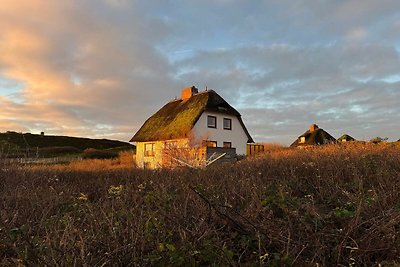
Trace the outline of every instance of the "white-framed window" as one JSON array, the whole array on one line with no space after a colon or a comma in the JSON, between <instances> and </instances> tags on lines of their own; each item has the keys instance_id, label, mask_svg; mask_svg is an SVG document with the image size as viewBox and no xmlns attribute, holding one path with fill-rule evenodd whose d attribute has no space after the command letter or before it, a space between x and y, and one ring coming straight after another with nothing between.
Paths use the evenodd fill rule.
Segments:
<instances>
[{"instance_id":1,"label":"white-framed window","mask_svg":"<svg viewBox=\"0 0 400 267\"><path fill-rule=\"evenodd\" d=\"M216 116L208 115L207 120L207 124L208 128L217 128L217 118Z\"/></svg>"},{"instance_id":2,"label":"white-framed window","mask_svg":"<svg viewBox=\"0 0 400 267\"><path fill-rule=\"evenodd\" d=\"M232 130L232 120L229 118L224 118L223 121L223 129L228 130Z\"/></svg>"},{"instance_id":3,"label":"white-framed window","mask_svg":"<svg viewBox=\"0 0 400 267\"><path fill-rule=\"evenodd\" d=\"M230 142L223 142L223 148L232 148L232 143Z\"/></svg>"},{"instance_id":4,"label":"white-framed window","mask_svg":"<svg viewBox=\"0 0 400 267\"><path fill-rule=\"evenodd\" d=\"M204 143L205 146L210 147L217 147L217 141L205 140Z\"/></svg>"},{"instance_id":5,"label":"white-framed window","mask_svg":"<svg viewBox=\"0 0 400 267\"><path fill-rule=\"evenodd\" d=\"M144 155L147 156L154 156L154 143L145 143L144 146Z\"/></svg>"}]
</instances>

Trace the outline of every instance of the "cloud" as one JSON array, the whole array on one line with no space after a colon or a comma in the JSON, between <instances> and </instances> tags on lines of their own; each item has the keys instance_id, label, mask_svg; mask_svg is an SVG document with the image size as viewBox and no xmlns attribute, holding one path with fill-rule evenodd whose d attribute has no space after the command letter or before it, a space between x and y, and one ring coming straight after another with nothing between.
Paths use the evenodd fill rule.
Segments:
<instances>
[{"instance_id":1,"label":"cloud","mask_svg":"<svg viewBox=\"0 0 400 267\"><path fill-rule=\"evenodd\" d=\"M395 121L400 111L398 103L400 92L396 89L399 83L384 82L385 77L396 74L400 68L400 61L396 49L390 46L366 45L357 47L340 45L317 46L304 48L282 45L273 45L269 47L244 47L235 49L200 52L193 57L180 62L180 67L190 70L182 75L181 79L201 81L204 77L223 94L230 102L239 107L253 134L265 141L272 140L287 143L298 136L314 121L339 136L345 131L359 138L367 138L379 135L386 135L396 139L397 128L384 127Z\"/></svg>"},{"instance_id":2,"label":"cloud","mask_svg":"<svg viewBox=\"0 0 400 267\"><path fill-rule=\"evenodd\" d=\"M161 38L163 34L152 36L144 31L149 24L155 32L165 26L156 20L141 21L141 17L136 16L140 12L131 7L123 11L124 19L119 18L117 11L107 10L107 4L98 4L92 9L93 2L89 5L68 2L48 3L41 1L25 1L21 4L14 1L7 1L0 7L0 49L2 56L0 60L0 72L6 79L18 81L24 87L16 92L19 96L19 101L13 103L11 99L2 99L1 129L6 131L10 125L5 122L10 120L27 128L38 131L41 127L53 129L69 129L82 135L91 133L88 128L106 125L131 125L131 131L145 119L146 113L153 111L155 103L151 103L155 95L161 99L167 100L176 83L169 78L169 73L173 70L165 58L157 52L152 43Z\"/></svg>"},{"instance_id":3,"label":"cloud","mask_svg":"<svg viewBox=\"0 0 400 267\"><path fill-rule=\"evenodd\" d=\"M394 123L400 110L395 99L399 99L397 74L400 68L399 57L400 42L398 13L400 2L387 0L377 2L372 0L328 1L257 1L251 2L239 0L206 1L127 1L123 0L51 1L32 0L22 1L3 0L0 10L0 131L13 130L67 134L92 137L108 137L128 140L147 118L170 99L180 95L180 89L194 84L201 89L206 87L214 89L240 110L250 131L258 141L273 141L287 143L300 134L313 122L337 135L347 132L359 138L371 138L378 135L399 139Z\"/></svg>"}]
</instances>

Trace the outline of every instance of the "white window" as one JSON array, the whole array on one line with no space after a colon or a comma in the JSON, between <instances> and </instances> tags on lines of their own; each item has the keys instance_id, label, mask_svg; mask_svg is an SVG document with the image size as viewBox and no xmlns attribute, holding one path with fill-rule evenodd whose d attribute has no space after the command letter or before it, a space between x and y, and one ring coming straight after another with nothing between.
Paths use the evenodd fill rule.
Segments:
<instances>
[{"instance_id":1,"label":"white window","mask_svg":"<svg viewBox=\"0 0 400 267\"><path fill-rule=\"evenodd\" d=\"M146 143L144 146L144 155L147 156L154 156L154 143Z\"/></svg>"},{"instance_id":2,"label":"white window","mask_svg":"<svg viewBox=\"0 0 400 267\"><path fill-rule=\"evenodd\" d=\"M223 129L228 130L232 130L232 120L228 118L224 118L223 121Z\"/></svg>"},{"instance_id":3,"label":"white window","mask_svg":"<svg viewBox=\"0 0 400 267\"><path fill-rule=\"evenodd\" d=\"M205 146L210 147L217 147L217 141L215 141L205 140L204 142Z\"/></svg>"},{"instance_id":4,"label":"white window","mask_svg":"<svg viewBox=\"0 0 400 267\"><path fill-rule=\"evenodd\" d=\"M306 139L303 135L301 138L300 136L300 143L305 143Z\"/></svg>"},{"instance_id":5,"label":"white window","mask_svg":"<svg viewBox=\"0 0 400 267\"><path fill-rule=\"evenodd\" d=\"M216 116L214 116L208 115L207 120L207 124L208 128L217 128L217 120Z\"/></svg>"},{"instance_id":6,"label":"white window","mask_svg":"<svg viewBox=\"0 0 400 267\"><path fill-rule=\"evenodd\" d=\"M223 148L232 148L232 143L230 142L223 142Z\"/></svg>"}]
</instances>

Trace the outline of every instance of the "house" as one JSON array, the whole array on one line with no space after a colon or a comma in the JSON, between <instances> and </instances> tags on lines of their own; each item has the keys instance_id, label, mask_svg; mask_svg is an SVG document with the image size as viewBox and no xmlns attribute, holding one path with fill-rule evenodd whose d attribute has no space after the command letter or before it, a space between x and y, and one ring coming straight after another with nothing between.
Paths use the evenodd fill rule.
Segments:
<instances>
[{"instance_id":1,"label":"house","mask_svg":"<svg viewBox=\"0 0 400 267\"><path fill-rule=\"evenodd\" d=\"M335 138L325 131L317 126L316 124L311 124L310 129L296 139L290 146L291 147L303 147L317 145L321 145L331 143L335 143L337 142Z\"/></svg>"},{"instance_id":2,"label":"house","mask_svg":"<svg viewBox=\"0 0 400 267\"><path fill-rule=\"evenodd\" d=\"M183 89L180 99L173 100L166 104L158 111L148 119L129 142L136 142L136 161L138 166L144 168L152 168L165 167L173 161L185 164L188 162L182 157L189 153L198 163L206 161L212 155L225 154L232 157L246 154L246 147L247 143L253 143L253 140L246 128L242 120L240 113L225 101L222 97L212 90L208 90L201 92L193 86L188 88Z\"/></svg>"},{"instance_id":3,"label":"house","mask_svg":"<svg viewBox=\"0 0 400 267\"><path fill-rule=\"evenodd\" d=\"M349 142L356 141L355 138L352 137L352 136L345 134L344 134L339 138L336 140L339 142Z\"/></svg>"}]
</instances>

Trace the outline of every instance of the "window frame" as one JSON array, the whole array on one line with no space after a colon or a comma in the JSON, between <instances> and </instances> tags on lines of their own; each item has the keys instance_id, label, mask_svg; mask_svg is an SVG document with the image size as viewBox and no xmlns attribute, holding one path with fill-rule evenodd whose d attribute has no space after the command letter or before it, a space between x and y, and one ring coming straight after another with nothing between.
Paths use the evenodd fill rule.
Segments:
<instances>
[{"instance_id":1,"label":"window frame","mask_svg":"<svg viewBox=\"0 0 400 267\"><path fill-rule=\"evenodd\" d=\"M223 148L232 148L232 142L224 141L223 144ZM229 146L225 146L228 145L229 144Z\"/></svg>"},{"instance_id":2,"label":"window frame","mask_svg":"<svg viewBox=\"0 0 400 267\"><path fill-rule=\"evenodd\" d=\"M217 141L209 140L205 140L203 141L205 146L208 147L216 147L214 148L218 147L218 145ZM212 146L208 145L210 144L214 144Z\"/></svg>"},{"instance_id":3,"label":"window frame","mask_svg":"<svg viewBox=\"0 0 400 267\"><path fill-rule=\"evenodd\" d=\"M145 143L144 146L144 156L147 157L154 157L154 147L155 143ZM146 149L148 148L146 147L151 146L151 150Z\"/></svg>"},{"instance_id":4,"label":"window frame","mask_svg":"<svg viewBox=\"0 0 400 267\"><path fill-rule=\"evenodd\" d=\"M207 126L208 128L212 128L216 129L217 127L217 117L212 115L207 115ZM210 125L210 121L208 120L213 119L214 119L215 125Z\"/></svg>"},{"instance_id":5,"label":"window frame","mask_svg":"<svg viewBox=\"0 0 400 267\"><path fill-rule=\"evenodd\" d=\"M223 118L223 129L226 130L232 130L232 119L230 118ZM229 127L226 127L225 124L226 121L229 121Z\"/></svg>"}]
</instances>

